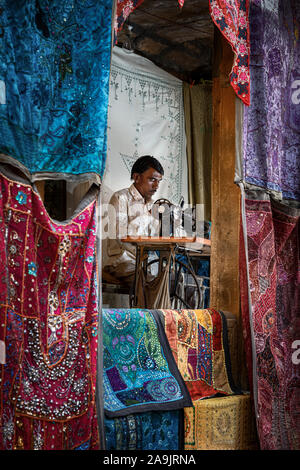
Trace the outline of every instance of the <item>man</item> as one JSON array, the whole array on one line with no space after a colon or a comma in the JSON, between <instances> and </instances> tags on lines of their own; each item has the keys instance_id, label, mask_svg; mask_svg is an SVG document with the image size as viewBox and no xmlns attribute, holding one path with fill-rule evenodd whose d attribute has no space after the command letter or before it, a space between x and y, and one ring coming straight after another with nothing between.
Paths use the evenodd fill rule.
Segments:
<instances>
[{"instance_id":1,"label":"man","mask_svg":"<svg viewBox=\"0 0 300 470\"><path fill-rule=\"evenodd\" d=\"M122 242L121 239L127 236L157 236L159 229L159 221L152 216L151 211L153 203L153 197L158 188L164 174L163 166L152 156L147 155L139 158L134 164L131 171L131 179L133 179L133 184L128 188L117 191L111 197L109 205L110 226L109 231L109 237L107 241L107 258L104 266L104 270L118 279L123 283L130 286L133 282L134 278L136 253L134 245ZM114 231L115 236L111 238L110 234Z\"/></svg>"}]
</instances>

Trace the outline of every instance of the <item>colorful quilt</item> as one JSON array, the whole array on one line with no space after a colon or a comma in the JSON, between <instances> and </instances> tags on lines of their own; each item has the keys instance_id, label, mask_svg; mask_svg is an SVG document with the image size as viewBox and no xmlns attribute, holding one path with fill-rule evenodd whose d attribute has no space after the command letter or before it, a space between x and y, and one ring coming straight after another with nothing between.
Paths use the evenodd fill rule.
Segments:
<instances>
[{"instance_id":1,"label":"colorful quilt","mask_svg":"<svg viewBox=\"0 0 300 470\"><path fill-rule=\"evenodd\" d=\"M241 268L241 292L246 348L256 407L257 423L260 445L263 450L300 450L299 399L300 380L299 353L300 322L299 315L300 308L299 285L300 264L299 223L300 210L272 200L269 195L261 192L246 191L245 209L246 227L246 252L247 260ZM248 283L246 274L248 270Z\"/></svg>"},{"instance_id":2,"label":"colorful quilt","mask_svg":"<svg viewBox=\"0 0 300 470\"><path fill-rule=\"evenodd\" d=\"M160 310L161 320L163 325L173 354L177 365L188 389L191 397L193 401L207 397L210 397L220 393L226 395L233 394L238 391L233 382L231 371L230 357L228 345L226 322L225 317L223 313L210 308L202 310Z\"/></svg>"},{"instance_id":3,"label":"colorful quilt","mask_svg":"<svg viewBox=\"0 0 300 470\"><path fill-rule=\"evenodd\" d=\"M249 69L250 51L249 12L249 0L210 0L209 4L211 17L215 24L220 30L231 46L234 53L234 61L230 77L231 84L236 94L246 105L250 105L250 73Z\"/></svg>"},{"instance_id":4,"label":"colorful quilt","mask_svg":"<svg viewBox=\"0 0 300 470\"><path fill-rule=\"evenodd\" d=\"M156 311L135 308L137 309L103 309L103 335L104 357L103 361L104 405L105 413L108 418L123 416L139 412L171 410L183 408L185 406L191 406L191 400L183 380L179 372L168 344L165 334Z\"/></svg>"},{"instance_id":5,"label":"colorful quilt","mask_svg":"<svg viewBox=\"0 0 300 470\"><path fill-rule=\"evenodd\" d=\"M0 340L4 350L0 359L0 450L53 450L98 449L98 433L95 403L98 306L95 245L96 237L96 199L98 191L92 190L84 200L81 207L71 220L59 223L50 219L39 195L31 186L2 169L0 176L0 263L1 267L0 284Z\"/></svg>"},{"instance_id":6,"label":"colorful quilt","mask_svg":"<svg viewBox=\"0 0 300 470\"><path fill-rule=\"evenodd\" d=\"M277 0L251 1L250 12L251 56L250 66L251 86L251 106L244 110L244 116L242 178L244 182L279 194L280 198L300 200L300 83L299 79L300 57L299 23L300 13L300 3L296 0L288 0L284 2Z\"/></svg>"},{"instance_id":7,"label":"colorful quilt","mask_svg":"<svg viewBox=\"0 0 300 470\"><path fill-rule=\"evenodd\" d=\"M41 176L62 179L61 173L66 178L78 180L80 174L84 179L93 176L96 180L102 177L105 168L107 141L106 133L112 34L112 14L113 0L90 0L86 1L54 0L0 0L0 22L1 26L0 43L0 160L18 165L34 179Z\"/></svg>"},{"instance_id":8,"label":"colorful quilt","mask_svg":"<svg viewBox=\"0 0 300 470\"><path fill-rule=\"evenodd\" d=\"M147 450L151 451L164 450L178 450L182 449L183 443L183 410L176 410L172 411L151 411L144 413L138 413L119 418L105 419L106 450Z\"/></svg>"}]
</instances>

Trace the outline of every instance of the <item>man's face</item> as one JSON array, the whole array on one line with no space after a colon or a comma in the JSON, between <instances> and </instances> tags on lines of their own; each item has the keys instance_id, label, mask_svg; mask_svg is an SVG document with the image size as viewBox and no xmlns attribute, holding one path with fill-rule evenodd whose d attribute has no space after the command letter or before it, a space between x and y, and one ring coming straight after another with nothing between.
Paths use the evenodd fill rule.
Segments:
<instances>
[{"instance_id":1,"label":"man's face","mask_svg":"<svg viewBox=\"0 0 300 470\"><path fill-rule=\"evenodd\" d=\"M150 200L157 190L160 182L162 180L162 176L159 172L152 168L150 168L144 172L140 174L138 173L134 173L133 176L135 186L146 201Z\"/></svg>"}]
</instances>

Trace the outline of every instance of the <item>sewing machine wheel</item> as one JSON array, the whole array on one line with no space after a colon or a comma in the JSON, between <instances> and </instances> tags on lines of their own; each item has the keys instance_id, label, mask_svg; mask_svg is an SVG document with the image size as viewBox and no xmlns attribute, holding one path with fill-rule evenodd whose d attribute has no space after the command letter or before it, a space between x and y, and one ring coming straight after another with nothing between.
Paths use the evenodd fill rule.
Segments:
<instances>
[{"instance_id":1,"label":"sewing machine wheel","mask_svg":"<svg viewBox=\"0 0 300 470\"><path fill-rule=\"evenodd\" d=\"M191 268L180 260L175 259L175 263L173 262L170 267L169 284L171 303L171 309L199 309L204 308L204 294L197 276ZM155 271L155 264L159 262L158 260L153 260L148 263L148 268L152 267Z\"/></svg>"}]
</instances>

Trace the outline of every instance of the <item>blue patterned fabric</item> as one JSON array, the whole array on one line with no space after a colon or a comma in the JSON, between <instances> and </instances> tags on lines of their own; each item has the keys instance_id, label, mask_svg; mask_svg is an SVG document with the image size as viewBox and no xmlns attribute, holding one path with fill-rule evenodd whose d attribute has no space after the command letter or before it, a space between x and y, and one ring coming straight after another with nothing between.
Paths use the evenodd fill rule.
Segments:
<instances>
[{"instance_id":1,"label":"blue patterned fabric","mask_svg":"<svg viewBox=\"0 0 300 470\"><path fill-rule=\"evenodd\" d=\"M112 28L112 8L113 0L0 0L0 152L13 158L18 165L32 173L65 173L71 175L77 175L91 172L102 176L105 168L106 150L106 135Z\"/></svg>"},{"instance_id":2,"label":"blue patterned fabric","mask_svg":"<svg viewBox=\"0 0 300 470\"><path fill-rule=\"evenodd\" d=\"M104 408L106 416L110 418L148 411L156 411L180 409L186 406L192 406L190 397L184 382L179 372L172 353L158 312L154 310L137 309L103 309L103 344L104 348L103 369L104 397Z\"/></svg>"},{"instance_id":3,"label":"blue patterned fabric","mask_svg":"<svg viewBox=\"0 0 300 470\"><path fill-rule=\"evenodd\" d=\"M182 441L183 412L179 410L167 411L160 412L156 411L144 413L139 413L118 418L110 419L105 418L106 450L180 450L183 444Z\"/></svg>"}]
</instances>

